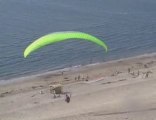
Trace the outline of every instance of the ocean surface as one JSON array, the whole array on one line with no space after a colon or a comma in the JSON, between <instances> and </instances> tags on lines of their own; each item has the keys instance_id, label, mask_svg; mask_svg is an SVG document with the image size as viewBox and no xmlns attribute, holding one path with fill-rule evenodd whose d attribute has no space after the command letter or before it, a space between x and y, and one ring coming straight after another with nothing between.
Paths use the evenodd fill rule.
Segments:
<instances>
[{"instance_id":1,"label":"ocean surface","mask_svg":"<svg viewBox=\"0 0 156 120\"><path fill-rule=\"evenodd\" d=\"M48 71L71 67L71 66L84 65L94 63L102 62L106 61L149 53L156 52L156 0L0 0L0 80L7 80L18 77L31 75ZM26 59L23 58L23 52L26 47L32 42L43 35L59 31L80 31L88 33L93 35L101 39L106 42L109 47L109 52L106 54L101 47L89 42L83 41L72 40L55 44L55 45L48 46L32 54Z\"/></svg>"}]
</instances>

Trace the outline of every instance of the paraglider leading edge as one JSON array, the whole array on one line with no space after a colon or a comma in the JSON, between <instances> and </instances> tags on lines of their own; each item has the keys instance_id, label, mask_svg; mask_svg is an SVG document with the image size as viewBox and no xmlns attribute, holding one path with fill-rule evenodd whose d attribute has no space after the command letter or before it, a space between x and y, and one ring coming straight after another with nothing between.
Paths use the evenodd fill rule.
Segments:
<instances>
[{"instance_id":1,"label":"paraglider leading edge","mask_svg":"<svg viewBox=\"0 0 156 120\"><path fill-rule=\"evenodd\" d=\"M84 40L95 43L96 44L103 47L107 53L108 49L108 46L105 44L106 43L96 37L86 33L80 32L71 31L67 31L65 32L57 32L49 34L39 38L29 45L28 46L25 50L24 52L24 56L25 58L31 54L33 52L45 46L56 43L67 40L75 39L80 40Z\"/></svg>"}]
</instances>

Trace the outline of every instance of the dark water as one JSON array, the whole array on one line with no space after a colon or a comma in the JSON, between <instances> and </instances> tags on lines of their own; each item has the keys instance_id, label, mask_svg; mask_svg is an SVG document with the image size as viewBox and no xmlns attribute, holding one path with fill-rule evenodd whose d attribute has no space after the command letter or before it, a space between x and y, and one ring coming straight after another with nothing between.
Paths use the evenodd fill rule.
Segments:
<instances>
[{"instance_id":1,"label":"dark water","mask_svg":"<svg viewBox=\"0 0 156 120\"><path fill-rule=\"evenodd\" d=\"M38 73L46 71L59 69L77 65L83 65L93 63L100 62L132 56L148 53L156 52L156 0L0 0L0 80L6 79L10 79L14 77L24 76ZM48 33L59 31L66 31L80 31L92 34L103 40L108 44L109 48L109 53L105 55L102 48L91 43L83 41L73 41L75 40L60 43L44 48L33 54L27 59L23 59L23 51L27 45L37 38Z\"/></svg>"}]
</instances>

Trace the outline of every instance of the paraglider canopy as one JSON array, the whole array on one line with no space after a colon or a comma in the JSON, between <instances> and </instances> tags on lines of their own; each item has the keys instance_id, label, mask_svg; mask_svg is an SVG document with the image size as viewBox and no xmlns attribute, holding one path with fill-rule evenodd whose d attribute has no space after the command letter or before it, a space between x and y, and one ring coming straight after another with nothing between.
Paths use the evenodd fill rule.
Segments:
<instances>
[{"instance_id":1,"label":"paraglider canopy","mask_svg":"<svg viewBox=\"0 0 156 120\"><path fill-rule=\"evenodd\" d=\"M31 54L33 52L45 46L59 42L67 40L75 39L79 40L83 40L92 42L104 48L107 53L108 48L106 44L101 40L96 37L86 33L73 31L66 31L64 32L57 32L53 33L43 36L36 40L27 47L24 52L24 56L25 58Z\"/></svg>"}]
</instances>

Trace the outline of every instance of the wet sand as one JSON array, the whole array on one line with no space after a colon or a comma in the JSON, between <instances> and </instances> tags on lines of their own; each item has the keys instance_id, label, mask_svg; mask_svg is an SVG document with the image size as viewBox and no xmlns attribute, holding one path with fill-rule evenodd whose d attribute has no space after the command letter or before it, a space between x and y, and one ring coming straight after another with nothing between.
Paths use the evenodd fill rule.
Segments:
<instances>
[{"instance_id":1,"label":"wet sand","mask_svg":"<svg viewBox=\"0 0 156 120\"><path fill-rule=\"evenodd\" d=\"M0 120L66 120L127 120L154 120L156 117L156 53L134 57L113 61L91 65L89 65L73 68L66 70L55 72L50 72L33 76L30 76L4 84L4 83L0 85ZM72 92L71 102L66 104L65 100L65 96L63 95L54 99L52 94L50 94L49 85L58 84L63 84L63 92Z\"/></svg>"}]
</instances>

